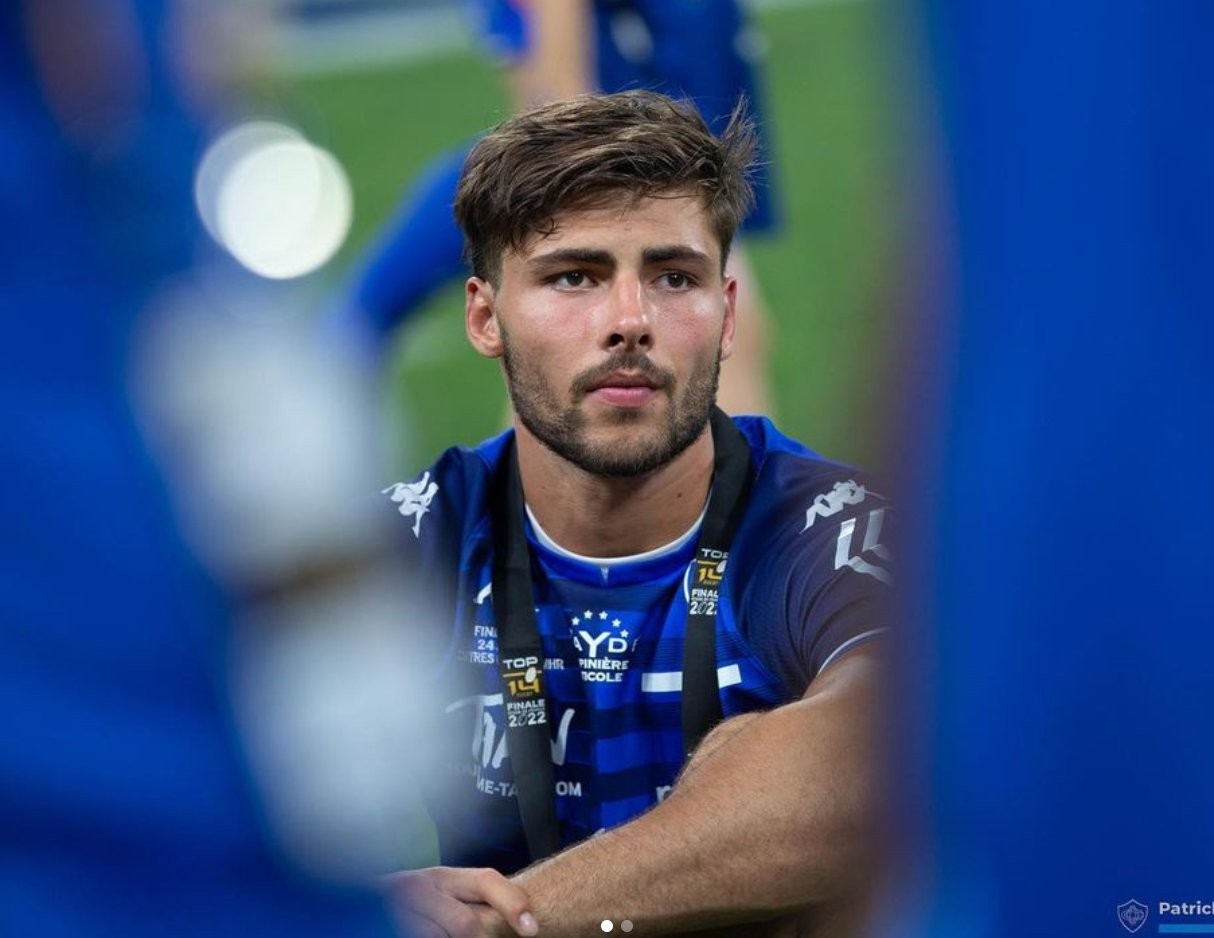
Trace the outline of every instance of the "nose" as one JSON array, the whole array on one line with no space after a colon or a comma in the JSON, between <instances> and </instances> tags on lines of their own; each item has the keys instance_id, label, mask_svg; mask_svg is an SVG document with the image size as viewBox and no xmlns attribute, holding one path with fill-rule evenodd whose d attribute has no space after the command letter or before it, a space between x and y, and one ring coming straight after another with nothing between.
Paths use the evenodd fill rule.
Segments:
<instances>
[{"instance_id":1,"label":"nose","mask_svg":"<svg viewBox=\"0 0 1214 938\"><path fill-rule=\"evenodd\" d=\"M653 339L650 303L641 280L638 276L619 275L610 294L609 309L605 331L605 345L608 351L623 351L648 350L652 347Z\"/></svg>"}]
</instances>

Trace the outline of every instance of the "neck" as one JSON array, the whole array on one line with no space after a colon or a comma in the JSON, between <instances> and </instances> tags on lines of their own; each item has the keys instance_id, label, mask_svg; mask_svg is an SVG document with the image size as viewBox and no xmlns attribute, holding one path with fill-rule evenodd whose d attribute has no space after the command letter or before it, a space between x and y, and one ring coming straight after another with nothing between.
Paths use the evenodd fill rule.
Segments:
<instances>
[{"instance_id":1,"label":"neck","mask_svg":"<svg viewBox=\"0 0 1214 938\"><path fill-rule=\"evenodd\" d=\"M712 479L714 448L709 426L686 450L669 463L646 475L631 477L609 477L590 474L549 450L516 421L519 466L524 496L536 520L551 539L569 552L596 557L622 557L649 551L670 543L688 530L703 511Z\"/></svg>"}]
</instances>

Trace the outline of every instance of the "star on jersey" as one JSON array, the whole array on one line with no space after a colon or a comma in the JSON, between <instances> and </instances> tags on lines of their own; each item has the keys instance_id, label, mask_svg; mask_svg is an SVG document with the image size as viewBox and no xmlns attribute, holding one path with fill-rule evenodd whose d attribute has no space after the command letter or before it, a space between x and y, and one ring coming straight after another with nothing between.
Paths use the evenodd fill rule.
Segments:
<instances>
[{"instance_id":1,"label":"star on jersey","mask_svg":"<svg viewBox=\"0 0 1214 938\"><path fill-rule=\"evenodd\" d=\"M585 609L570 618L573 645L579 654L579 662L584 680L599 683L619 683L630 664L629 657L636 645L636 640L629 641L630 633L625 627L624 614L614 614L606 610Z\"/></svg>"},{"instance_id":2,"label":"star on jersey","mask_svg":"<svg viewBox=\"0 0 1214 938\"><path fill-rule=\"evenodd\" d=\"M619 630L624 623L619 614L614 614L606 610L595 611L586 609L571 617L570 621L575 630L579 628L583 629L608 627L613 630Z\"/></svg>"}]
</instances>

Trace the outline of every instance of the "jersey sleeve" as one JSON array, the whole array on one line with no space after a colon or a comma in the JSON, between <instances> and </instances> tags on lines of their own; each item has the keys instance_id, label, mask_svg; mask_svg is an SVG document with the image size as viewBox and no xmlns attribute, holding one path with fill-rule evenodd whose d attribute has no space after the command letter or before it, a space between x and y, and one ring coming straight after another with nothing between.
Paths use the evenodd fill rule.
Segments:
<instances>
[{"instance_id":1,"label":"jersey sleeve","mask_svg":"<svg viewBox=\"0 0 1214 938\"><path fill-rule=\"evenodd\" d=\"M892 556L888 547L893 510L885 499L868 491L865 500L835 517L813 518L814 523L799 534L806 541L802 557L804 574L791 576L786 620L790 641L809 682L847 650L886 631L891 620Z\"/></svg>"},{"instance_id":2,"label":"jersey sleeve","mask_svg":"<svg viewBox=\"0 0 1214 938\"><path fill-rule=\"evenodd\" d=\"M890 626L893 577L890 543L892 509L887 499L857 475L815 484L805 495L792 496L793 515L786 510L760 562L752 569L745 602L748 640L789 691L799 696L822 670L851 649L886 632Z\"/></svg>"},{"instance_id":3,"label":"jersey sleeve","mask_svg":"<svg viewBox=\"0 0 1214 938\"><path fill-rule=\"evenodd\" d=\"M419 475L387 486L380 493L381 509L391 517L403 564L421 577L452 576L460 571L462 548L483 522L491 465L479 452L453 447L442 454L439 460ZM493 452L499 451L501 447L498 443Z\"/></svg>"},{"instance_id":4,"label":"jersey sleeve","mask_svg":"<svg viewBox=\"0 0 1214 938\"><path fill-rule=\"evenodd\" d=\"M385 487L378 499L394 530L394 568L403 588L413 597L402 617L410 629L427 632L426 640L445 647L438 659L448 659L455 637L453 612L459 605L461 577L469 544L475 541L489 473L488 465L472 451L453 448L422 474Z\"/></svg>"}]
</instances>

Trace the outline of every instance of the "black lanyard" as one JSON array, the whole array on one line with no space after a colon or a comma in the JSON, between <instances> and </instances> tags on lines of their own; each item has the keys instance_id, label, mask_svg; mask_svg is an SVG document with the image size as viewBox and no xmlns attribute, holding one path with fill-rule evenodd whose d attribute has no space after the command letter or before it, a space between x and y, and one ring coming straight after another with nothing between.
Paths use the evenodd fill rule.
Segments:
<instances>
[{"instance_id":1,"label":"black lanyard","mask_svg":"<svg viewBox=\"0 0 1214 938\"><path fill-rule=\"evenodd\" d=\"M497 472L491 497L494 556L492 598L498 634L499 666L503 685L507 738L525 837L534 862L559 851L560 838L555 809L554 777L543 665L544 654L535 611L522 489L516 448L512 443L502 471ZM685 755L689 755L708 731L721 719L715 646L716 621L729 547L744 513L752 478L750 448L742 434L725 414L715 407L710 418L715 454L712 494L702 523L689 591L682 683L682 721Z\"/></svg>"}]
</instances>

